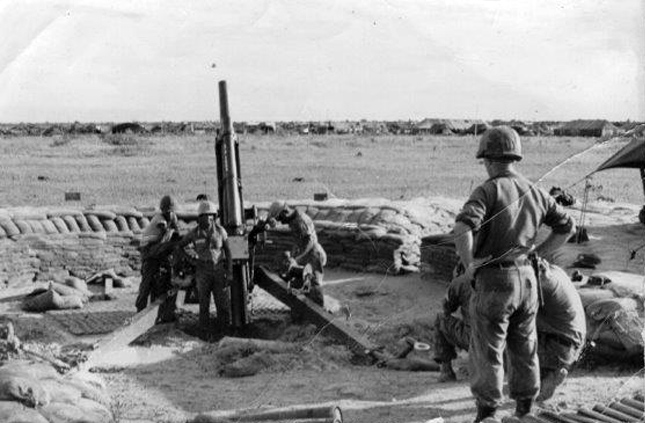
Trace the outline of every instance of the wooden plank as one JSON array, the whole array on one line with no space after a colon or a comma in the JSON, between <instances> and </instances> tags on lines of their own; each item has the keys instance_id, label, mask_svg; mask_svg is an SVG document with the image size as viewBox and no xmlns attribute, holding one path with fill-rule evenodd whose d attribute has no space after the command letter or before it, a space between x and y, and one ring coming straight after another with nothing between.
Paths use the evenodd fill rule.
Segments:
<instances>
[{"instance_id":1,"label":"wooden plank","mask_svg":"<svg viewBox=\"0 0 645 423\"><path fill-rule=\"evenodd\" d=\"M143 310L137 313L123 326L102 339L97 343L93 351L90 352L87 360L80 365L84 368L89 369L102 361L101 359L112 353L128 346L131 342L154 326L159 308L166 298L164 295L152 302ZM177 304L183 304L185 296L185 291L179 290L177 297Z\"/></svg>"},{"instance_id":2,"label":"wooden plank","mask_svg":"<svg viewBox=\"0 0 645 423\"><path fill-rule=\"evenodd\" d=\"M619 420L606 415L587 408L582 408L578 410L578 413L604 423L623 423Z\"/></svg>"},{"instance_id":3,"label":"wooden plank","mask_svg":"<svg viewBox=\"0 0 645 423\"><path fill-rule=\"evenodd\" d=\"M634 399L626 398L624 398L620 400L620 402L636 410L638 410L642 412L645 412L645 403L638 401Z\"/></svg>"},{"instance_id":4,"label":"wooden plank","mask_svg":"<svg viewBox=\"0 0 645 423\"><path fill-rule=\"evenodd\" d=\"M593 406L593 410L621 421L622 422L628 422L626 423L634 422L638 422L638 419L629 415L627 415L621 412L605 406L601 404L597 404Z\"/></svg>"},{"instance_id":5,"label":"wooden plank","mask_svg":"<svg viewBox=\"0 0 645 423\"><path fill-rule=\"evenodd\" d=\"M631 416L639 420L642 420L644 416L643 412L635 409L625 404L618 402L613 402L608 406L611 408L618 411Z\"/></svg>"},{"instance_id":6,"label":"wooden plank","mask_svg":"<svg viewBox=\"0 0 645 423\"><path fill-rule=\"evenodd\" d=\"M352 328L348 327L337 317L335 317L326 311L321 307L302 294L295 295L290 292L285 281L277 275L267 269L263 266L259 266L255 268L254 276L255 284L286 305L304 316L304 318L316 325L320 330L324 330L331 336L348 346L353 353L362 356L373 356L372 353L377 351L381 348L367 339Z\"/></svg>"}]
</instances>

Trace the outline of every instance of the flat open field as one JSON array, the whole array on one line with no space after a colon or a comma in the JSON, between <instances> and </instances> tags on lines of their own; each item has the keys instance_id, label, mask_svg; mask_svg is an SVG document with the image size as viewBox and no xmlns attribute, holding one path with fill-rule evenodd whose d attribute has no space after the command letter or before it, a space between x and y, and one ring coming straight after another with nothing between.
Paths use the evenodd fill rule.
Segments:
<instances>
[{"instance_id":1,"label":"flat open field","mask_svg":"<svg viewBox=\"0 0 645 423\"><path fill-rule=\"evenodd\" d=\"M328 192L330 197L349 198L381 197L393 200L427 196L466 198L473 187L485 179L485 170L474 157L478 142L475 137L413 136L278 136L240 135L240 145L244 198L246 202L312 198L314 193ZM214 135L151 137L123 136L64 138L16 138L0 139L0 206L41 205L63 205L66 191L81 192L81 205L110 204L152 206L164 193L172 193L183 201L192 201L202 191L215 196L216 182ZM525 158L519 165L519 170L534 182L571 156L575 157L548 175L539 185L548 190L553 186L568 187L582 179L628 141L620 139L597 145L598 139L561 137L527 137L523 139ZM589 199L600 197L636 204L643 204L643 190L637 169L618 169L599 172L591 181L596 188ZM571 188L571 193L581 200L585 182L580 182Z\"/></svg>"},{"instance_id":2,"label":"flat open field","mask_svg":"<svg viewBox=\"0 0 645 423\"><path fill-rule=\"evenodd\" d=\"M419 423L440 417L447 423L472 422L475 410L468 383L467 354L461 353L455 364L459 380L453 383L438 383L436 372L397 371L352 363L345 347L318 335L310 326L290 324L287 317L265 323L279 338L303 346L298 355L268 357L269 366L255 376L228 379L219 374L216 348L181 329L195 318L195 307L176 324L160 325L151 330L151 345L173 348L172 359L99 369L100 375L107 381L116 423L168 422L183 423L201 412L311 404L339 404L347 422L362 423L382 422ZM244 197L246 202L310 198L321 191L340 198L382 197L394 200L426 196L465 199L473 187L485 179L485 170L474 157L478 141L473 137L390 136L304 136L300 137L242 136L240 142ZM203 192L216 196L216 174L213 136L143 137L22 138L0 139L0 207L64 205L64 192L81 192L82 201L70 205L111 204L134 206L155 206L162 195L170 192L187 203ZM351 316L336 315L389 349L405 335L430 344L432 335L432 323L445 292L446 281L415 274L396 276L350 272L331 268L325 275L325 293L351 308ZM590 199L606 198L587 218L591 241L584 244L567 244L561 259L567 265L580 253L596 253L603 259L602 269L638 272L643 268L643 250L629 260L630 250L643 243L644 226L636 221L637 208L613 206L610 201L643 204L643 191L637 170L604 170L594 177ZM518 168L534 182L571 156L575 157L548 175L539 185L548 190L552 186L571 187L624 145L628 140L613 140L597 146L594 138L524 138L525 158ZM629 363L610 363L596 367L586 361L572 371L566 383L553 398L537 407L567 412L643 392L643 367ZM50 327L37 331L29 326L18 333L25 342L75 342ZM125 309L132 309L137 285L122 299ZM585 182L575 184L570 192L581 201ZM515 406L510 400L502 407L507 414ZM431 352L413 353L430 360ZM25 336L32 332L43 336Z\"/></svg>"}]
</instances>

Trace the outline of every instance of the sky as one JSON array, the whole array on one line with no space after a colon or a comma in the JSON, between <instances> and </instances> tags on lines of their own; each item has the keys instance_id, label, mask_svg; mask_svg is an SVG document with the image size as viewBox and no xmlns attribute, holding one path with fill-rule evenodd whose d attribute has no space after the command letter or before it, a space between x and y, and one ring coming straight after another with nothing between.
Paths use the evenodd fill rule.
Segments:
<instances>
[{"instance_id":1,"label":"sky","mask_svg":"<svg viewBox=\"0 0 645 423\"><path fill-rule=\"evenodd\" d=\"M645 3L640 0L337 0L0 0L0 122L79 122L219 120L218 81L227 80L231 118L235 121L384 120L438 118L552 120L591 118L614 120L645 120Z\"/></svg>"}]
</instances>

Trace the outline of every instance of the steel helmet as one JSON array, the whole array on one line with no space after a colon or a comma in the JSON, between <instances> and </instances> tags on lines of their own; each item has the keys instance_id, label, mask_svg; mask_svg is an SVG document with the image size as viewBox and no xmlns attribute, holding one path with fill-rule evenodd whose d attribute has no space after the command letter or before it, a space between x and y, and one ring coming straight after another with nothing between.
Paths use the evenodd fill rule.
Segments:
<instances>
[{"instance_id":1,"label":"steel helmet","mask_svg":"<svg viewBox=\"0 0 645 423\"><path fill-rule=\"evenodd\" d=\"M277 218L282 211L287 207L287 205L285 201L276 201L271 204L271 205L268 211L267 218L269 219L273 218L273 219Z\"/></svg>"},{"instance_id":2,"label":"steel helmet","mask_svg":"<svg viewBox=\"0 0 645 423\"><path fill-rule=\"evenodd\" d=\"M520 138L515 130L508 126L498 126L488 130L482 135L476 157L479 159L484 158L493 160L498 159L502 159L514 161L521 161L522 155Z\"/></svg>"},{"instance_id":3,"label":"steel helmet","mask_svg":"<svg viewBox=\"0 0 645 423\"><path fill-rule=\"evenodd\" d=\"M163 211L173 211L177 208L177 204L175 198L169 195L166 195L161 198L159 208Z\"/></svg>"},{"instance_id":4,"label":"steel helmet","mask_svg":"<svg viewBox=\"0 0 645 423\"><path fill-rule=\"evenodd\" d=\"M209 201L202 201L198 206L197 212L198 216L205 215L216 215L217 213L217 209L214 203Z\"/></svg>"}]
</instances>

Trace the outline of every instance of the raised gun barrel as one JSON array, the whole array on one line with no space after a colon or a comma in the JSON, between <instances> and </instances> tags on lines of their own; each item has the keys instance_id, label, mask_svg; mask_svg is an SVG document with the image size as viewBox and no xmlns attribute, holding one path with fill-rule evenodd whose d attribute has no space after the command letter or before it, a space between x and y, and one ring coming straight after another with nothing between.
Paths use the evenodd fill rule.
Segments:
<instances>
[{"instance_id":1,"label":"raised gun barrel","mask_svg":"<svg viewBox=\"0 0 645 423\"><path fill-rule=\"evenodd\" d=\"M233 261L233 280L230 290L231 299L230 306L231 323L233 331L243 330L249 321L248 304L248 289L251 276L249 264L250 260L245 215L243 204L239 154L239 146L230 117L226 81L219 81L220 127L215 145L217 165L217 175L220 222L227 232Z\"/></svg>"}]
</instances>

